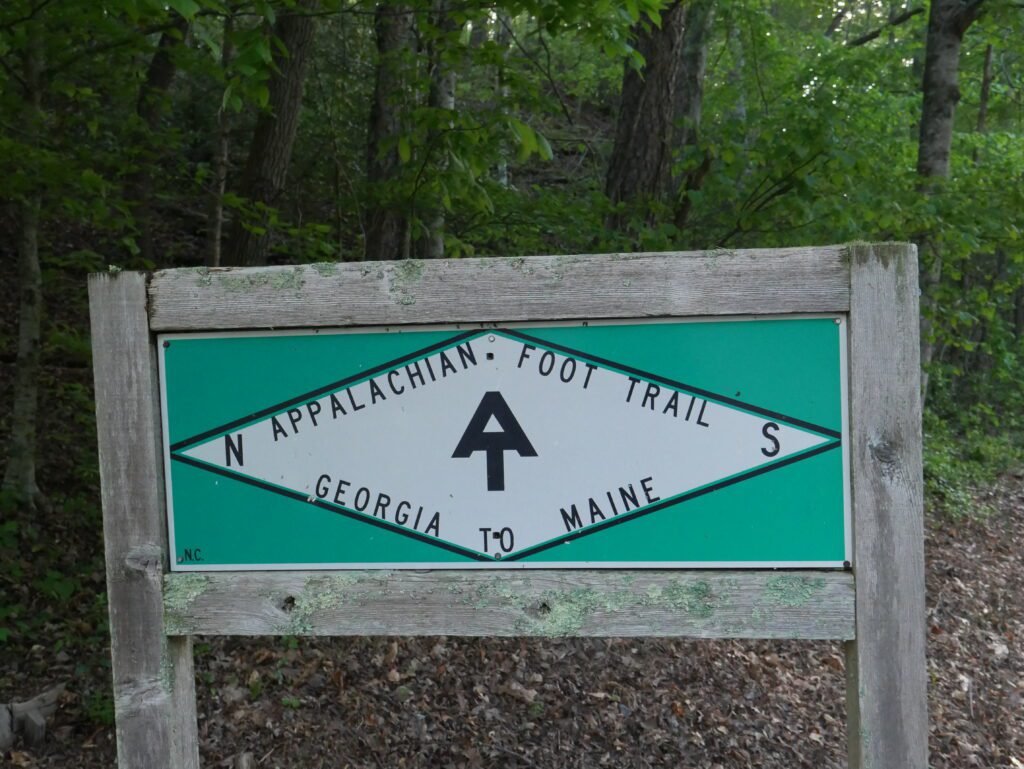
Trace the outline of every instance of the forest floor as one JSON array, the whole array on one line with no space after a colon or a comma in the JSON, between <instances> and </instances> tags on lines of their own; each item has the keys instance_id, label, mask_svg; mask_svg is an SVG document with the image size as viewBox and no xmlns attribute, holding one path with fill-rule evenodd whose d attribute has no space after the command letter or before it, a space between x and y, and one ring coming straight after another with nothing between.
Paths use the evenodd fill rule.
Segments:
<instances>
[{"instance_id":1,"label":"forest floor","mask_svg":"<svg viewBox=\"0 0 1024 769\"><path fill-rule=\"evenodd\" d=\"M231 768L241 753L250 752L257 767L447 767L569 768L578 767L845 767L844 662L840 644L816 642L710 642L670 640L476 639L442 637L337 639L199 638L195 649L202 765ZM983 517L954 519L929 516L926 542L932 768L1024 767L1024 590L1019 543L1024 541L1024 474L1008 477L981 493L994 512ZM104 678L103 647L81 656L70 639L59 649L51 639L93 633L85 613L69 608L70 620L50 622L51 634L31 644L0 645L0 701L29 698L55 683L69 684L43 747L32 750L20 744L0 758L0 765L31 767L114 767L115 747Z\"/></svg>"},{"instance_id":2,"label":"forest floor","mask_svg":"<svg viewBox=\"0 0 1024 769\"><path fill-rule=\"evenodd\" d=\"M841 644L820 642L719 642L670 640L472 639L446 638L387 639L200 638L195 649L202 765L230 768L247 752L257 767L393 769L400 767L547 769L598 767L645 767L822 769L845 766L844 664ZM114 767L115 755L94 434L82 274L59 272L48 276L51 294L65 298L48 306L41 402L42 478L54 509L31 515L0 507L0 703L25 700L60 682L67 687L41 748L18 743L0 758L0 767ZM1024 581L1019 543L1024 542L1024 471L977 492L990 514L959 518L928 514L926 544L932 768L1024 768ZM14 280L0 280L0 436L6 436L16 324Z\"/></svg>"}]
</instances>

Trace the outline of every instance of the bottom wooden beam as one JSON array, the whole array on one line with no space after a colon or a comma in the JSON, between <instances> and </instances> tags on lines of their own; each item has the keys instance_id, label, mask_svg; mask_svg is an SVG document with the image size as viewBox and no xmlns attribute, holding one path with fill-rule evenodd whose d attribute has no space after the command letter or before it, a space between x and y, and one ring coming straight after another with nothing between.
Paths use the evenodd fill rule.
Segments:
<instances>
[{"instance_id":1,"label":"bottom wooden beam","mask_svg":"<svg viewBox=\"0 0 1024 769\"><path fill-rule=\"evenodd\" d=\"M164 576L165 631L170 635L443 635L466 636L666 636L708 638L852 639L854 635L854 582L851 573L834 571L661 571L535 570L492 572L454 571L350 571L174 573Z\"/></svg>"}]
</instances>

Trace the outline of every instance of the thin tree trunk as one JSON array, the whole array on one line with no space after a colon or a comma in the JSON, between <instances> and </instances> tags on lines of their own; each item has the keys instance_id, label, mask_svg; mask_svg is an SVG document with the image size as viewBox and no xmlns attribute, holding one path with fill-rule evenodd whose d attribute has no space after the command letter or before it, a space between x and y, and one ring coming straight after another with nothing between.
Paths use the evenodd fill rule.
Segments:
<instances>
[{"instance_id":1,"label":"thin tree trunk","mask_svg":"<svg viewBox=\"0 0 1024 769\"><path fill-rule=\"evenodd\" d=\"M731 113L731 117L737 124L746 126L748 114L746 96L743 86L746 60L742 33L734 19L728 28L726 43L732 56L732 65L726 76L727 82L736 90L737 98ZM750 130L744 132L744 146L749 147L751 143Z\"/></svg>"},{"instance_id":2,"label":"thin tree trunk","mask_svg":"<svg viewBox=\"0 0 1024 769\"><path fill-rule=\"evenodd\" d=\"M977 322L970 339L973 344L962 353L963 362L960 368L962 372L959 379L967 379L969 375L980 370L988 370L991 366L985 365L991 361L982 351L982 346L989 334L989 323L982 317ZM987 129L987 115L993 77L992 65L993 47L990 43L986 48L986 52L983 64L983 74L980 92L979 109L975 128L977 134L984 134ZM1005 278L1006 259L1004 249L996 248L996 269L993 274L985 270L988 279L986 288L991 295L995 294L994 285ZM964 269L962 276L961 295L965 297L969 296L971 289L971 272ZM972 162L977 166L981 159L976 145L972 153ZM952 384L957 385L959 380L955 379ZM952 394L956 397L955 387Z\"/></svg>"},{"instance_id":3,"label":"thin tree trunk","mask_svg":"<svg viewBox=\"0 0 1024 769\"><path fill-rule=\"evenodd\" d=\"M681 146L695 144L699 131L702 112L703 96L709 37L712 23L714 0L691 0L685 6L684 29L681 45L681 69L678 82L675 105L676 143Z\"/></svg>"},{"instance_id":4,"label":"thin tree trunk","mask_svg":"<svg viewBox=\"0 0 1024 769\"><path fill-rule=\"evenodd\" d=\"M497 86L498 96L503 115L510 92L507 80L506 69L510 51L509 45L511 41L511 28L512 20L506 11L496 11L496 22L495 41L502 49L502 56L497 73ZM499 149L500 157L496 169L497 184L507 189L510 185L508 170L508 147L503 143Z\"/></svg>"},{"instance_id":5,"label":"thin tree trunk","mask_svg":"<svg viewBox=\"0 0 1024 769\"><path fill-rule=\"evenodd\" d=\"M222 103L218 111L216 148L213 162L214 166L213 188L210 200L205 248L205 265L211 267L218 267L221 262L221 247L223 223L223 203L229 167L230 131L230 120L228 111ZM225 18L223 28L222 59L222 72L227 73L234 55L233 38L234 17L229 13Z\"/></svg>"},{"instance_id":6,"label":"thin tree trunk","mask_svg":"<svg viewBox=\"0 0 1024 769\"><path fill-rule=\"evenodd\" d=\"M15 370L8 460L2 487L19 502L32 508L46 504L36 479L38 393L40 370L40 344L42 317L42 282L38 249L38 236L41 195L37 189L27 193L19 207L20 233L18 246L20 291L18 345ZM42 118L42 65L39 41L33 29L23 57L24 100L23 126L32 144L36 144Z\"/></svg>"},{"instance_id":7,"label":"thin tree trunk","mask_svg":"<svg viewBox=\"0 0 1024 769\"><path fill-rule=\"evenodd\" d=\"M935 180L948 178L956 107L960 97L958 74L960 52L964 34L980 13L982 0L965 3L960 0L933 0L930 9L926 44L922 107L918 151L917 171L922 180L922 194L936 194ZM932 361L935 350L934 329L935 293L942 276L943 267L941 254L929 247L929 236L924 232L919 239L923 257L921 279L922 303L921 338L922 392L926 397L928 381L927 367Z\"/></svg>"},{"instance_id":8,"label":"thin tree trunk","mask_svg":"<svg viewBox=\"0 0 1024 769\"><path fill-rule=\"evenodd\" d=\"M990 43L986 48L983 69L983 75L980 93L979 108L976 126L977 133L982 134L987 133L987 120L992 84L994 80L993 63L993 47ZM978 152L976 148L972 158L976 164L979 159Z\"/></svg>"},{"instance_id":9,"label":"thin tree trunk","mask_svg":"<svg viewBox=\"0 0 1024 769\"><path fill-rule=\"evenodd\" d=\"M693 0L686 6L682 44L682 65L677 92L675 114L676 146L684 155L699 145L708 45L712 23L714 0ZM688 192L700 189L710 167L710 156L704 152L701 162L677 181L675 224L681 229L685 227L692 204Z\"/></svg>"},{"instance_id":10,"label":"thin tree trunk","mask_svg":"<svg viewBox=\"0 0 1024 769\"><path fill-rule=\"evenodd\" d=\"M153 136L159 127L160 119L163 113L166 94L172 83L177 69L174 57L174 50L185 42L189 28L189 21L176 13L172 22L173 26L162 34L147 70L146 76L140 88L136 106L136 113L145 130L143 155L139 160L139 168L129 177L127 190L139 234L138 247L143 258L151 263L156 263L156 250L154 242L154 216L152 210L153 184L150 166L152 151L155 147Z\"/></svg>"},{"instance_id":11,"label":"thin tree trunk","mask_svg":"<svg viewBox=\"0 0 1024 769\"><path fill-rule=\"evenodd\" d=\"M645 63L641 71L628 64L625 69L615 139L606 180L606 194L613 203L628 201L648 201L660 198L665 191L669 180L673 132L672 127L676 102L675 94L679 77L685 6L677 0L662 12L660 28L644 23L637 24L633 31L635 47L644 58ZM610 226L620 228L625 222L619 217L613 217Z\"/></svg>"},{"instance_id":12,"label":"thin tree trunk","mask_svg":"<svg viewBox=\"0 0 1024 769\"><path fill-rule=\"evenodd\" d=\"M824 34L825 38L831 38L837 32L848 13L848 9L845 5L837 10Z\"/></svg>"},{"instance_id":13,"label":"thin tree trunk","mask_svg":"<svg viewBox=\"0 0 1024 769\"><path fill-rule=\"evenodd\" d=\"M376 42L378 53L373 100L370 111L367 152L367 177L372 201L366 214L365 258L373 260L389 260L406 257L408 217L401 204L387 187L398 178L401 161L396 144L402 133L402 104L408 93L406 70L414 41L414 17L406 6L382 6L378 7L375 16Z\"/></svg>"},{"instance_id":14,"label":"thin tree trunk","mask_svg":"<svg viewBox=\"0 0 1024 769\"><path fill-rule=\"evenodd\" d=\"M430 58L430 89L428 97L428 105L435 110L454 110L455 104L456 72L449 62L445 61L444 54L447 43L447 36L458 28L448 9L448 0L434 0L434 24L438 31L439 36L432 47ZM444 234L445 228L445 214L442 202L438 199L431 202L431 206L427 215L427 231L422 256L428 259L439 259L445 256ZM441 131L435 131L428 141L428 147L433 148L442 144Z\"/></svg>"},{"instance_id":15,"label":"thin tree trunk","mask_svg":"<svg viewBox=\"0 0 1024 769\"><path fill-rule=\"evenodd\" d=\"M1019 343L1024 337L1024 287L1017 290L1015 297L1014 310L1014 330L1015 336Z\"/></svg>"},{"instance_id":16,"label":"thin tree trunk","mask_svg":"<svg viewBox=\"0 0 1024 769\"><path fill-rule=\"evenodd\" d=\"M274 57L275 70L269 81L269 110L260 114L250 146L247 162L241 178L240 193L256 207L258 214L255 223L247 223L241 214L234 218L228 245L221 260L225 265L260 265L268 263L272 222L266 210L274 206L285 184L300 115L306 71L313 45L315 29L314 19L308 12L317 5L315 0L302 0L294 12L279 15L272 34L280 40L286 52L277 51Z\"/></svg>"},{"instance_id":17,"label":"thin tree trunk","mask_svg":"<svg viewBox=\"0 0 1024 769\"><path fill-rule=\"evenodd\" d=\"M471 49L476 49L483 45L488 40L488 21L486 16L473 20L470 32L469 45Z\"/></svg>"}]
</instances>

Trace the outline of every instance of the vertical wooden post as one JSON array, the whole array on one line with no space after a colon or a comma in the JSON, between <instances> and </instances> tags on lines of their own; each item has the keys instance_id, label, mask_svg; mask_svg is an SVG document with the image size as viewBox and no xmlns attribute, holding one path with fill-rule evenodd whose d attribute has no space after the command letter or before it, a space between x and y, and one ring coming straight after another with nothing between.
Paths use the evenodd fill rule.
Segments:
<instances>
[{"instance_id":1,"label":"vertical wooden post","mask_svg":"<svg viewBox=\"0 0 1024 769\"><path fill-rule=\"evenodd\" d=\"M852 769L927 769L927 706L926 695L923 498L919 356L918 270L915 246L905 244L851 245L851 304L849 330L850 414L854 556L856 587L856 640L846 644L849 765Z\"/></svg>"},{"instance_id":2,"label":"vertical wooden post","mask_svg":"<svg viewBox=\"0 0 1024 769\"><path fill-rule=\"evenodd\" d=\"M199 767L191 640L165 637L161 583L168 559L160 441L158 386L154 351L149 333L145 276L139 273L111 273L90 276L89 288L106 561L118 757L120 769L193 769Z\"/></svg>"}]
</instances>

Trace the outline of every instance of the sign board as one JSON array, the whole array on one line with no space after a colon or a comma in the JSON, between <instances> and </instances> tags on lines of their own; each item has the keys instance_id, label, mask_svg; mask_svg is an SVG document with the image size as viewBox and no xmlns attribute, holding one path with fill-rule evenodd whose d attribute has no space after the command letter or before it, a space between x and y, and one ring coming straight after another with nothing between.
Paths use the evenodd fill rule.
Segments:
<instances>
[{"instance_id":1,"label":"sign board","mask_svg":"<svg viewBox=\"0 0 1024 769\"><path fill-rule=\"evenodd\" d=\"M172 570L335 568L728 567L841 567L850 561L848 478L845 450L845 323L839 315L707 321L645 321L162 335L159 341Z\"/></svg>"},{"instance_id":2,"label":"sign board","mask_svg":"<svg viewBox=\"0 0 1024 769\"><path fill-rule=\"evenodd\" d=\"M543 636L832 639L845 642L849 767L928 767L917 259L912 244L857 244L793 249L446 260L102 273L89 284L118 757L121 769L196 769L200 766L192 646L194 635Z\"/></svg>"}]
</instances>

